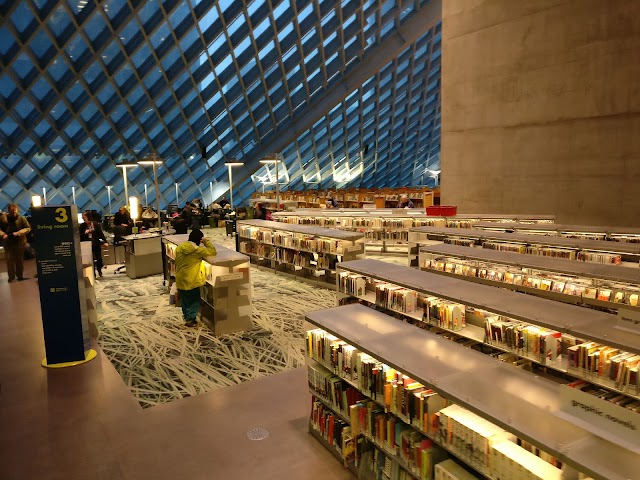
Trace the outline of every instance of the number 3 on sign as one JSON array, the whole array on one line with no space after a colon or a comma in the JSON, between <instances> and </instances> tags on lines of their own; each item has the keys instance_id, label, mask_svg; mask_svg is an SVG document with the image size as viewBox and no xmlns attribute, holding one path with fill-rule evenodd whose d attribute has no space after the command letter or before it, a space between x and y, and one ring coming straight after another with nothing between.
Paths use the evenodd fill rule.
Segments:
<instances>
[{"instance_id":1,"label":"number 3 on sign","mask_svg":"<svg viewBox=\"0 0 640 480\"><path fill-rule=\"evenodd\" d=\"M64 223L68 221L68 216L66 210L67 209L60 207L62 208L58 208L54 211L56 212L55 220L60 223Z\"/></svg>"}]
</instances>

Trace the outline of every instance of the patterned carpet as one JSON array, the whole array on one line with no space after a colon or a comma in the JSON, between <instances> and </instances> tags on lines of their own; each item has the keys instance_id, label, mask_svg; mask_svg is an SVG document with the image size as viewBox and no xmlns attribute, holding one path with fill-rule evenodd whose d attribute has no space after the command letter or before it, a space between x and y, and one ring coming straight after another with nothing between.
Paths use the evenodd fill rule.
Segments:
<instances>
[{"instance_id":1,"label":"patterned carpet","mask_svg":"<svg viewBox=\"0 0 640 480\"><path fill-rule=\"evenodd\" d=\"M265 376L304 365L303 318L305 312L335 306L335 292L289 279L252 267L254 330L216 337L203 325L191 329L183 326L180 309L169 305L167 290L160 275L133 280L122 274L113 274L113 265L96 284L96 294L98 302L98 343L143 407L149 407ZM221 228L204 231L215 242L233 248L233 239L225 236ZM379 259L402 264L406 263L406 258L385 256Z\"/></svg>"}]
</instances>

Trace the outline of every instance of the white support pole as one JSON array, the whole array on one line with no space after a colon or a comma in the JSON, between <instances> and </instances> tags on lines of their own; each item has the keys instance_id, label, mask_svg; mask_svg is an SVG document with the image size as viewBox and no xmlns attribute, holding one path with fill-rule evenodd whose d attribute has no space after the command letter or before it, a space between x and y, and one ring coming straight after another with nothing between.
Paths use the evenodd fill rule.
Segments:
<instances>
[{"instance_id":1,"label":"white support pole","mask_svg":"<svg viewBox=\"0 0 640 480\"><path fill-rule=\"evenodd\" d=\"M232 165L228 165L229 186L230 196L230 207L233 211L233 189L232 170Z\"/></svg>"},{"instance_id":2,"label":"white support pole","mask_svg":"<svg viewBox=\"0 0 640 480\"><path fill-rule=\"evenodd\" d=\"M276 158L275 164L276 182L276 209L279 210L280 208L280 198L279 179L279 171L278 166L279 160L277 156Z\"/></svg>"},{"instance_id":3,"label":"white support pole","mask_svg":"<svg viewBox=\"0 0 640 480\"><path fill-rule=\"evenodd\" d=\"M145 198L145 206L148 206L148 198L147 185L145 182L144 186Z\"/></svg>"},{"instance_id":4,"label":"white support pole","mask_svg":"<svg viewBox=\"0 0 640 480\"><path fill-rule=\"evenodd\" d=\"M178 188L178 184L176 181L175 185L176 197L176 205L179 206L179 195Z\"/></svg>"},{"instance_id":5,"label":"white support pole","mask_svg":"<svg viewBox=\"0 0 640 480\"><path fill-rule=\"evenodd\" d=\"M47 205L47 201L46 188L44 187L42 188L43 192L44 205Z\"/></svg>"},{"instance_id":6,"label":"white support pole","mask_svg":"<svg viewBox=\"0 0 640 480\"><path fill-rule=\"evenodd\" d=\"M154 157L153 169L154 179L155 192L156 198L156 207L158 218L158 222L157 224L158 228L161 228L161 224L160 203L160 198L158 182L157 173L157 166L155 160L156 157Z\"/></svg>"},{"instance_id":7,"label":"white support pole","mask_svg":"<svg viewBox=\"0 0 640 480\"><path fill-rule=\"evenodd\" d=\"M111 191L112 186L107 186L108 194L109 210L109 214L113 213L112 212L112 208Z\"/></svg>"},{"instance_id":8,"label":"white support pole","mask_svg":"<svg viewBox=\"0 0 640 480\"><path fill-rule=\"evenodd\" d=\"M210 180L210 194L211 198L210 202L212 205L214 201L213 192L213 184Z\"/></svg>"},{"instance_id":9,"label":"white support pole","mask_svg":"<svg viewBox=\"0 0 640 480\"><path fill-rule=\"evenodd\" d=\"M75 188L76 187L72 186L72 191L73 203L76 204L76 201Z\"/></svg>"},{"instance_id":10,"label":"white support pole","mask_svg":"<svg viewBox=\"0 0 640 480\"><path fill-rule=\"evenodd\" d=\"M128 186L127 171L127 167L123 167L124 190L125 194L125 207L128 203L128 197L129 199L128 192Z\"/></svg>"}]
</instances>

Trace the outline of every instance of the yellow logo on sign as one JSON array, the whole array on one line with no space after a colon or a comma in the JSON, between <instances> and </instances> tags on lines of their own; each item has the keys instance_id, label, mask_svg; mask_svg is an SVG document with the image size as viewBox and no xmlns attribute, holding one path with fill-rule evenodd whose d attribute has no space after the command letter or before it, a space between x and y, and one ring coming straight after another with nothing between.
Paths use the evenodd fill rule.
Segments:
<instances>
[{"instance_id":1,"label":"yellow logo on sign","mask_svg":"<svg viewBox=\"0 0 640 480\"><path fill-rule=\"evenodd\" d=\"M66 210L67 209L60 207L62 208L58 208L54 211L56 212L55 220L60 223L64 223L68 221L68 216Z\"/></svg>"}]
</instances>

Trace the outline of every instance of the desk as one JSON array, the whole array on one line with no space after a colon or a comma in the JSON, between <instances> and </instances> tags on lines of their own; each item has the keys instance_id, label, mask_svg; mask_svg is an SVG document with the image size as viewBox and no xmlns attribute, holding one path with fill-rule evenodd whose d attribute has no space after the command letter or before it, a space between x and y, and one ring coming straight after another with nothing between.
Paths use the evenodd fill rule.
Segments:
<instances>
[{"instance_id":1,"label":"desk","mask_svg":"<svg viewBox=\"0 0 640 480\"><path fill-rule=\"evenodd\" d=\"M158 234L151 234L143 233L123 237L127 242L125 245L125 256L126 272L129 277L133 279L163 273L161 236Z\"/></svg>"}]
</instances>

